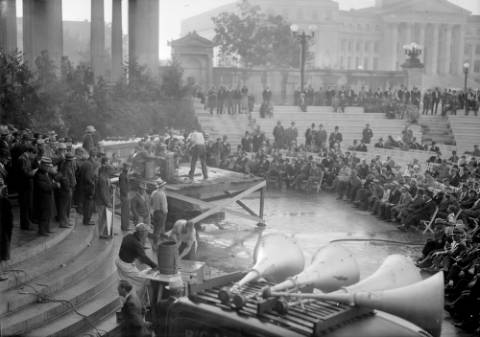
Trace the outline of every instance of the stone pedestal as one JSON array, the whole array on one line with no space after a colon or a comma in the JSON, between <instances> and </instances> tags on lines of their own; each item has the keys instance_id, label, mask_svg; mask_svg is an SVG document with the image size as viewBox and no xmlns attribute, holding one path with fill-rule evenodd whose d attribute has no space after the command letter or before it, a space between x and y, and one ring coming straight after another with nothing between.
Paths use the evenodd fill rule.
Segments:
<instances>
[{"instance_id":1,"label":"stone pedestal","mask_svg":"<svg viewBox=\"0 0 480 337\"><path fill-rule=\"evenodd\" d=\"M425 89L423 85L424 81L424 68L404 68L407 72L407 88L411 89L411 88L415 87L421 90Z\"/></svg>"}]
</instances>

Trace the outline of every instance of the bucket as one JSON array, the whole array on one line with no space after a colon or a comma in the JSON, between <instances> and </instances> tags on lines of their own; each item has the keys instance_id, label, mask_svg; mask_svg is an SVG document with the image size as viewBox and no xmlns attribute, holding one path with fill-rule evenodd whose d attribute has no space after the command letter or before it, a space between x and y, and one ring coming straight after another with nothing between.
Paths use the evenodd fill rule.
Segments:
<instances>
[{"instance_id":1,"label":"bucket","mask_svg":"<svg viewBox=\"0 0 480 337\"><path fill-rule=\"evenodd\" d=\"M146 179L152 179L155 175L156 163L155 159L147 159L145 162L145 175L144 175Z\"/></svg>"},{"instance_id":2,"label":"bucket","mask_svg":"<svg viewBox=\"0 0 480 337\"><path fill-rule=\"evenodd\" d=\"M159 272L162 274L169 275L177 274L178 270L178 264L179 258L178 253L178 249L175 241L166 241L159 244L157 254Z\"/></svg>"}]
</instances>

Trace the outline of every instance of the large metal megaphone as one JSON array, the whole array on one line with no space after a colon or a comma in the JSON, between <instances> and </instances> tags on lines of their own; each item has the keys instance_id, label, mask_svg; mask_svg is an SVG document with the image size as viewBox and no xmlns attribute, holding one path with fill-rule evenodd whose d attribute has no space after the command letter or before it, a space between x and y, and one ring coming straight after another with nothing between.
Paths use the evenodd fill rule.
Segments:
<instances>
[{"instance_id":1,"label":"large metal megaphone","mask_svg":"<svg viewBox=\"0 0 480 337\"><path fill-rule=\"evenodd\" d=\"M332 294L345 293L353 293L361 291L378 291L397 288L413 284L422 280L420 273L418 269L410 258L396 254L387 257L379 268L372 275L357 283L334 291ZM285 299L279 298L275 304L275 310L282 314L287 313L289 308L293 304ZM262 294L264 298L272 297L279 297L288 296L288 293L266 288Z\"/></svg>"},{"instance_id":2,"label":"large metal megaphone","mask_svg":"<svg viewBox=\"0 0 480 337\"><path fill-rule=\"evenodd\" d=\"M280 234L267 234L261 238L255 249L255 261L254 265L246 275L229 289L224 287L219 293L219 298L222 303L226 304L230 302L232 292L240 292L242 287L248 283L257 280L262 277L266 279L270 282L278 283L289 277L297 274L303 270L305 262L303 252L293 238ZM236 295L236 307L242 307L246 299Z\"/></svg>"},{"instance_id":3,"label":"large metal megaphone","mask_svg":"<svg viewBox=\"0 0 480 337\"><path fill-rule=\"evenodd\" d=\"M376 291L397 288L413 284L422 280L422 278L418 269L410 258L397 254L387 256L387 257L382 264L373 274L357 283L341 289L337 292L347 292L351 293L361 291Z\"/></svg>"},{"instance_id":4,"label":"large metal megaphone","mask_svg":"<svg viewBox=\"0 0 480 337\"><path fill-rule=\"evenodd\" d=\"M313 287L325 292L331 292L352 284L358 282L360 274L357 262L349 250L337 244L331 244L322 247L314 254L311 264L302 272L274 286L263 289L263 298L270 297L271 292L275 292L293 288L297 289L309 287Z\"/></svg>"},{"instance_id":5,"label":"large metal megaphone","mask_svg":"<svg viewBox=\"0 0 480 337\"><path fill-rule=\"evenodd\" d=\"M444 281L443 272L439 272L433 276L423 281L413 284L394 289L379 291L363 291L347 293L342 293L338 292L327 294L319 294L285 293L284 296L333 301L346 304L353 306L365 307L386 312L404 319L413 323L425 330L434 337L439 337L441 333L441 327L443 318L444 296Z\"/></svg>"}]
</instances>

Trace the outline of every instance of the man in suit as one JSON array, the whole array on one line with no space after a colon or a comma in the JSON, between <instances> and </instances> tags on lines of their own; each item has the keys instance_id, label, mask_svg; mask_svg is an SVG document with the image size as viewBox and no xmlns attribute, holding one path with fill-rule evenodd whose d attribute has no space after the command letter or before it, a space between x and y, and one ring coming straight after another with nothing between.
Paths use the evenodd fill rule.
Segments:
<instances>
[{"instance_id":1,"label":"man in suit","mask_svg":"<svg viewBox=\"0 0 480 337\"><path fill-rule=\"evenodd\" d=\"M140 223L144 223L150 226L150 204L149 197L146 192L146 184L141 181L138 185L137 190L135 194L132 198L130 202L131 206L131 211L134 223L136 225Z\"/></svg>"},{"instance_id":2,"label":"man in suit","mask_svg":"<svg viewBox=\"0 0 480 337\"><path fill-rule=\"evenodd\" d=\"M33 179L33 192L34 217L38 223L38 233L42 236L48 236L50 232L50 224L53 214L54 200L53 195L54 189L59 188L60 184L52 179L50 175L52 171L52 160L48 157L42 157L39 169L36 172Z\"/></svg>"},{"instance_id":3,"label":"man in suit","mask_svg":"<svg viewBox=\"0 0 480 337\"><path fill-rule=\"evenodd\" d=\"M123 163L122 171L119 177L119 188L120 192L121 210L121 231L128 231L129 227L130 211L130 202L128 194L129 192L129 180L128 176L129 168L129 163Z\"/></svg>"},{"instance_id":4,"label":"man in suit","mask_svg":"<svg viewBox=\"0 0 480 337\"><path fill-rule=\"evenodd\" d=\"M36 155L36 150L30 145L25 148L27 149L18 157L17 163L19 170L17 171L18 179L17 187L19 195L20 221L20 228L23 230L27 230L31 229L31 219L30 215L32 206L33 178L37 170L32 168L32 162Z\"/></svg>"},{"instance_id":5,"label":"man in suit","mask_svg":"<svg viewBox=\"0 0 480 337\"><path fill-rule=\"evenodd\" d=\"M142 306L139 299L135 293L131 284L126 280L120 280L117 290L122 300L123 305L121 309L120 336L125 337L140 337L148 335L142 313Z\"/></svg>"}]
</instances>

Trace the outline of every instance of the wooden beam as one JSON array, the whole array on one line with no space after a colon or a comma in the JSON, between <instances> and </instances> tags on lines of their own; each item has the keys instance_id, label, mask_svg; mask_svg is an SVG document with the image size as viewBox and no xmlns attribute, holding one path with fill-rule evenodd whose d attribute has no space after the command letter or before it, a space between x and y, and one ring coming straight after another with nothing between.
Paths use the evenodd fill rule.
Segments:
<instances>
[{"instance_id":1,"label":"wooden beam","mask_svg":"<svg viewBox=\"0 0 480 337\"><path fill-rule=\"evenodd\" d=\"M262 188L266 186L266 183L267 182L263 181L249 188L232 198L224 201L214 206L214 207L199 215L190 220L194 223L198 222L223 209L224 209L230 204L239 200L257 190Z\"/></svg>"},{"instance_id":2,"label":"wooden beam","mask_svg":"<svg viewBox=\"0 0 480 337\"><path fill-rule=\"evenodd\" d=\"M240 200L238 200L235 202L250 214L254 216L260 217L258 215L244 203Z\"/></svg>"},{"instance_id":3,"label":"wooden beam","mask_svg":"<svg viewBox=\"0 0 480 337\"><path fill-rule=\"evenodd\" d=\"M175 192L167 190L166 192L167 196L175 199L180 200L209 209L218 205L219 204L204 201L199 199L194 198ZM253 221L258 222L264 221L257 216L249 215L243 213L235 210L228 209L227 207L223 207L223 210L233 215Z\"/></svg>"}]
</instances>

